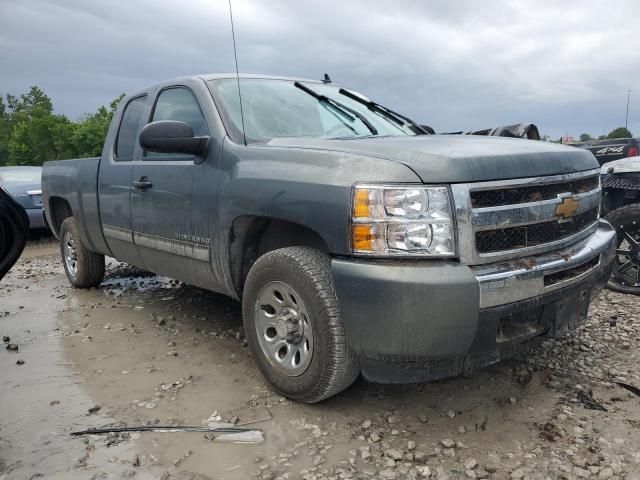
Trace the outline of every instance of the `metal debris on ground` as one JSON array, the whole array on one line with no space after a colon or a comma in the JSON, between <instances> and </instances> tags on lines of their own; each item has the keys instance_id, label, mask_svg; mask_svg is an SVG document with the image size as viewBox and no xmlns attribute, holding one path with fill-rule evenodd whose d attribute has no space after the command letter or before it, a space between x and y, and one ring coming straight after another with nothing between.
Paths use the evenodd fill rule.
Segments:
<instances>
[{"instance_id":1,"label":"metal debris on ground","mask_svg":"<svg viewBox=\"0 0 640 480\"><path fill-rule=\"evenodd\" d=\"M272 415L270 411L267 407L254 407L250 408L242 408L231 411L228 418L232 418L231 424L232 423L238 426L242 426L272 420ZM236 422L232 420L237 418Z\"/></svg>"},{"instance_id":2,"label":"metal debris on ground","mask_svg":"<svg viewBox=\"0 0 640 480\"><path fill-rule=\"evenodd\" d=\"M640 388L628 384L623 382L614 381L615 384L621 387L638 396L640 396Z\"/></svg>"},{"instance_id":3,"label":"metal debris on ground","mask_svg":"<svg viewBox=\"0 0 640 480\"><path fill-rule=\"evenodd\" d=\"M602 405L593 398L591 392L579 391L577 393L577 397L579 401L583 406L584 408L593 410L597 410L607 412L608 410Z\"/></svg>"},{"instance_id":4,"label":"metal debris on ground","mask_svg":"<svg viewBox=\"0 0 640 480\"><path fill-rule=\"evenodd\" d=\"M231 424L220 424L216 426L143 426L118 427L94 428L82 431L71 432L70 436L96 435L113 433L136 432L152 432L165 433L188 432L203 432L207 434L206 438L210 441L234 443L247 443L256 444L264 442L264 431L257 429L250 429L232 426Z\"/></svg>"}]
</instances>

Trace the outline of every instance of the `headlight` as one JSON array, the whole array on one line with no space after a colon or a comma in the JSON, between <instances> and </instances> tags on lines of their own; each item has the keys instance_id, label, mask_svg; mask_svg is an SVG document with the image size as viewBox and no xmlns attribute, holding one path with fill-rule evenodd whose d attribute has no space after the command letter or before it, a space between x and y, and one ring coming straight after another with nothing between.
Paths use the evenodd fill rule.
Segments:
<instances>
[{"instance_id":1,"label":"headlight","mask_svg":"<svg viewBox=\"0 0 640 480\"><path fill-rule=\"evenodd\" d=\"M456 255L454 225L449 189L443 186L361 185L356 185L354 189L352 211L352 247L354 253L379 256L418 256L451 257Z\"/></svg>"}]
</instances>

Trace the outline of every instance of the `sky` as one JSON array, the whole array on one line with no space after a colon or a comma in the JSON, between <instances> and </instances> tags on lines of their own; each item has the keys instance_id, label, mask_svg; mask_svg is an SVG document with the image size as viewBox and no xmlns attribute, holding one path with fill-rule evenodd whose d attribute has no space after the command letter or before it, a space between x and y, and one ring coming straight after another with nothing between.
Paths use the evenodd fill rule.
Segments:
<instances>
[{"instance_id":1,"label":"sky","mask_svg":"<svg viewBox=\"0 0 640 480\"><path fill-rule=\"evenodd\" d=\"M337 0L232 0L239 68L242 73L259 73L320 79L326 71L335 83L346 86L441 132L480 129L522 122L536 123L542 133L555 138L587 132L597 136L624 125L628 90L632 88L628 128L640 137L640 10L636 1L573 1ZM228 0L125 0L0 0L0 95L23 93L36 84L52 98L56 111L76 120L122 93L132 93L151 84L177 76L234 71L234 64Z\"/></svg>"}]
</instances>

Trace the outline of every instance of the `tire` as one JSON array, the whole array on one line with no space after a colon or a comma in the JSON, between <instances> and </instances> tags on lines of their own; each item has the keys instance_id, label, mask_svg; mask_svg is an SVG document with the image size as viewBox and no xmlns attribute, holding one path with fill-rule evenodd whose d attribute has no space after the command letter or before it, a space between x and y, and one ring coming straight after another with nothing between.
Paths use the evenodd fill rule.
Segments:
<instances>
[{"instance_id":1,"label":"tire","mask_svg":"<svg viewBox=\"0 0 640 480\"><path fill-rule=\"evenodd\" d=\"M89 250L84 246L78 233L77 225L73 217L68 217L63 221L60 231L60 245L62 261L66 275L73 287L78 288L90 288L100 285L103 280L105 271L105 259L104 255L98 254Z\"/></svg>"},{"instance_id":2,"label":"tire","mask_svg":"<svg viewBox=\"0 0 640 480\"><path fill-rule=\"evenodd\" d=\"M640 245L640 204L630 204L611 211L605 218L615 228L617 235L617 253L614 259L614 268L607 285L608 289L623 293L640 295L640 249L637 245ZM633 246L630 240L636 240L637 244ZM630 254L621 254L628 249Z\"/></svg>"},{"instance_id":3,"label":"tire","mask_svg":"<svg viewBox=\"0 0 640 480\"><path fill-rule=\"evenodd\" d=\"M351 385L359 375L360 369L357 357L348 344L346 337L330 268L330 257L316 250L303 247L291 247L273 251L261 256L252 267L245 282L243 300L243 316L245 332L252 353L264 377L282 394L294 400L306 403L315 403L337 394Z\"/></svg>"}]
</instances>

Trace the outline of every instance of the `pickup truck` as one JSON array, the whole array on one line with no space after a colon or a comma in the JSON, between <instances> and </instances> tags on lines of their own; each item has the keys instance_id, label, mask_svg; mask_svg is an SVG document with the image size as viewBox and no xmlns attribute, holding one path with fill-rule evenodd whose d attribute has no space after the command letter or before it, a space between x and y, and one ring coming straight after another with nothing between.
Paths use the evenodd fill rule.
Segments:
<instances>
[{"instance_id":1,"label":"pickup truck","mask_svg":"<svg viewBox=\"0 0 640 480\"><path fill-rule=\"evenodd\" d=\"M584 321L590 303L608 280L617 237L612 227L599 218L601 191L598 163L588 151L551 143L496 137L430 135L415 122L347 88L310 80L244 75L209 75L180 78L149 87L124 99L115 114L100 158L46 162L42 180L45 215L60 243L64 268L71 285L82 288L100 285L105 271L105 256L241 300L245 333L251 352L264 376L284 395L302 402L319 402L347 388L360 374L372 382L424 382L472 371L519 351L524 340L543 335L560 335Z\"/></svg>"},{"instance_id":2,"label":"pickup truck","mask_svg":"<svg viewBox=\"0 0 640 480\"><path fill-rule=\"evenodd\" d=\"M603 199L601 213L617 232L617 241L616 254L614 258L612 275L608 283L609 288L623 293L640 295L640 156L636 156L617 160L604 164L601 169L601 184L603 191Z\"/></svg>"},{"instance_id":3,"label":"pickup truck","mask_svg":"<svg viewBox=\"0 0 640 480\"><path fill-rule=\"evenodd\" d=\"M640 139L636 138L615 138L617 139L594 140L568 144L572 146L586 149L593 153L600 165L613 161L621 159L640 155Z\"/></svg>"}]
</instances>

